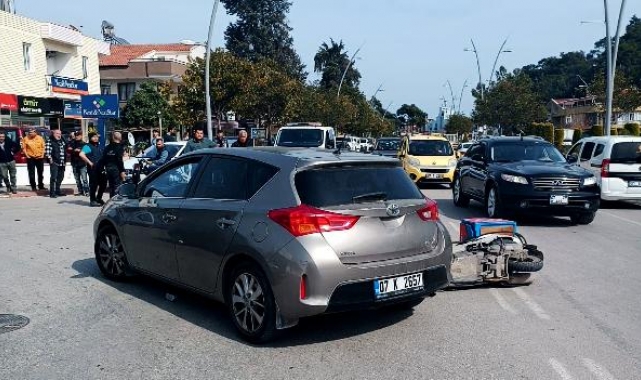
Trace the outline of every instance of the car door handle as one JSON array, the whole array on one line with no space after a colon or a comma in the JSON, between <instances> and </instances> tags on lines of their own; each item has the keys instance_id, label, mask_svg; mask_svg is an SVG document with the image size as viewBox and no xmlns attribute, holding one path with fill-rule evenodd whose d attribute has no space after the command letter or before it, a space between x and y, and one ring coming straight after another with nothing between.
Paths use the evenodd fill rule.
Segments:
<instances>
[{"instance_id":1,"label":"car door handle","mask_svg":"<svg viewBox=\"0 0 641 380\"><path fill-rule=\"evenodd\" d=\"M236 224L236 221L235 221L231 219L223 218L221 218L216 221L217 225L222 229L223 229L227 228Z\"/></svg>"},{"instance_id":2,"label":"car door handle","mask_svg":"<svg viewBox=\"0 0 641 380\"><path fill-rule=\"evenodd\" d=\"M164 223L168 224L172 222L176 221L177 217L175 215L168 213L164 213L161 218Z\"/></svg>"}]
</instances>

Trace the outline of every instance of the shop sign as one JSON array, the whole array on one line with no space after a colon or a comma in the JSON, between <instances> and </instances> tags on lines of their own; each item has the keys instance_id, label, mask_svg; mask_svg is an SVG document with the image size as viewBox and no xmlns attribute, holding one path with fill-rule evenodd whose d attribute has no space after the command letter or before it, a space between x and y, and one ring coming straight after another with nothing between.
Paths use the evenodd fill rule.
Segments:
<instances>
[{"instance_id":1,"label":"shop sign","mask_svg":"<svg viewBox=\"0 0 641 380\"><path fill-rule=\"evenodd\" d=\"M119 117L119 101L117 95L89 95L81 97L82 115L84 118L103 119L114 119Z\"/></svg>"},{"instance_id":2,"label":"shop sign","mask_svg":"<svg viewBox=\"0 0 641 380\"><path fill-rule=\"evenodd\" d=\"M88 95L88 83L81 80L52 76L51 81L52 91L57 93L61 93L79 95Z\"/></svg>"},{"instance_id":3,"label":"shop sign","mask_svg":"<svg viewBox=\"0 0 641 380\"><path fill-rule=\"evenodd\" d=\"M18 109L18 100L16 95L10 94L6 94L0 93L0 109L6 109L10 111L17 111Z\"/></svg>"}]
</instances>

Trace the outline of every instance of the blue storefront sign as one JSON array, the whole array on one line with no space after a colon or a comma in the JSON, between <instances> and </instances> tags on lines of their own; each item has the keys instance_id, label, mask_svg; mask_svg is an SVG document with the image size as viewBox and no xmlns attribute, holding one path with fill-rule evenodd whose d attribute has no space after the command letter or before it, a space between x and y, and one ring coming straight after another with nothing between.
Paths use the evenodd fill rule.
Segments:
<instances>
[{"instance_id":1,"label":"blue storefront sign","mask_svg":"<svg viewBox=\"0 0 641 380\"><path fill-rule=\"evenodd\" d=\"M70 94L81 95L88 95L88 83L84 81L80 80L60 77L52 76L51 79L51 86L53 92Z\"/></svg>"},{"instance_id":2,"label":"blue storefront sign","mask_svg":"<svg viewBox=\"0 0 641 380\"><path fill-rule=\"evenodd\" d=\"M81 100L82 114L83 118L104 119L114 119L119 117L119 101L117 95L88 95L86 96L82 96Z\"/></svg>"},{"instance_id":3,"label":"blue storefront sign","mask_svg":"<svg viewBox=\"0 0 641 380\"><path fill-rule=\"evenodd\" d=\"M64 117L67 118L73 118L78 119L82 118L82 106L81 102L71 102L69 101L64 103Z\"/></svg>"}]
</instances>

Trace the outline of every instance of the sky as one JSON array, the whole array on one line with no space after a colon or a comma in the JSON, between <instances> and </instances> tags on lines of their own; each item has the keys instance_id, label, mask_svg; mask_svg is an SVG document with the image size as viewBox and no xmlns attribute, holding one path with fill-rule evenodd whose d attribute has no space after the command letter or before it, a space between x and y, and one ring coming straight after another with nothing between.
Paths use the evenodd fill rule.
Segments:
<instances>
[{"instance_id":1,"label":"sky","mask_svg":"<svg viewBox=\"0 0 641 380\"><path fill-rule=\"evenodd\" d=\"M599 0L294 0L288 18L295 47L313 80L318 77L313 71L313 58L320 45L331 38L343 41L351 55L361 46L355 65L362 74L361 89L369 99L382 84L382 90L377 96L392 113L404 103L417 105L434 118L445 98L451 106L452 97L447 81L452 85L457 109L463 84L467 83L461 102L461 112L469 114L474 106L470 89L479 82L474 52L463 50L470 47L472 38L479 54L483 80L487 81L502 41L509 39L504 49L512 52L500 54L497 67L503 65L510 71L528 64L534 64L543 58L577 50L590 51L596 41L605 36L603 2ZM102 19L115 25L116 35L134 43L171 43L183 40L206 41L213 0L162 1L144 0L111 0L89 4L76 0L15 0L17 13L37 20L80 26L85 34L99 38ZM216 17L214 46L224 46L224 30L234 19L220 6ZM631 0L626 3L622 31L634 14L641 16L641 1ZM610 22L613 35L618 17L620 0L610 0ZM594 24L581 24L581 21L594 21Z\"/></svg>"}]
</instances>

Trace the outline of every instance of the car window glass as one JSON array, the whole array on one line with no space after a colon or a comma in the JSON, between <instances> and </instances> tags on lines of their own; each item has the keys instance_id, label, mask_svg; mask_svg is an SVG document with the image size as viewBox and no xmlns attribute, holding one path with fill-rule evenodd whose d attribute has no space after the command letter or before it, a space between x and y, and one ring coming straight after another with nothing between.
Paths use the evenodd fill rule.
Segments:
<instances>
[{"instance_id":1,"label":"car window glass","mask_svg":"<svg viewBox=\"0 0 641 380\"><path fill-rule=\"evenodd\" d=\"M257 162L251 162L249 166L249 170L247 172L248 179L247 180L247 199L250 199L257 192L278 172L278 168L265 164Z\"/></svg>"},{"instance_id":2,"label":"car window glass","mask_svg":"<svg viewBox=\"0 0 641 380\"><path fill-rule=\"evenodd\" d=\"M641 163L641 142L621 142L614 144L612 149L611 160L612 163Z\"/></svg>"},{"instance_id":3,"label":"car window glass","mask_svg":"<svg viewBox=\"0 0 641 380\"><path fill-rule=\"evenodd\" d=\"M196 198L205 198L231 200L243 200L247 199L247 190L248 164L248 160L215 157L211 159L204 171L197 185L193 196Z\"/></svg>"},{"instance_id":4,"label":"car window glass","mask_svg":"<svg viewBox=\"0 0 641 380\"><path fill-rule=\"evenodd\" d=\"M415 156L451 156L453 153L450 143L448 141L436 140L415 140L410 143L409 150L409 154Z\"/></svg>"},{"instance_id":5,"label":"car window glass","mask_svg":"<svg viewBox=\"0 0 641 380\"><path fill-rule=\"evenodd\" d=\"M591 142L586 142L588 143L585 143L584 147L581 153L581 160L589 160L592 156L592 152L594 151L595 143Z\"/></svg>"},{"instance_id":6,"label":"car window glass","mask_svg":"<svg viewBox=\"0 0 641 380\"><path fill-rule=\"evenodd\" d=\"M593 157L597 157L604 153L603 152L605 147L605 145L603 144L597 144L596 148L593 154Z\"/></svg>"},{"instance_id":7,"label":"car window glass","mask_svg":"<svg viewBox=\"0 0 641 380\"><path fill-rule=\"evenodd\" d=\"M572 147L570 151L568 153L568 157L573 156L578 157L582 144L583 143L578 143L573 147Z\"/></svg>"},{"instance_id":8,"label":"car window glass","mask_svg":"<svg viewBox=\"0 0 641 380\"><path fill-rule=\"evenodd\" d=\"M469 158L476 156L474 155L479 155L482 157L484 157L484 148L485 146L481 144L478 144L471 147L466 154L466 156L471 157Z\"/></svg>"},{"instance_id":9,"label":"car window glass","mask_svg":"<svg viewBox=\"0 0 641 380\"><path fill-rule=\"evenodd\" d=\"M186 196L190 183L194 177L199 165L200 157L177 165L174 165L162 171L159 175L155 176L150 182L146 183L143 192L143 196L156 198L161 197L181 198Z\"/></svg>"}]
</instances>

